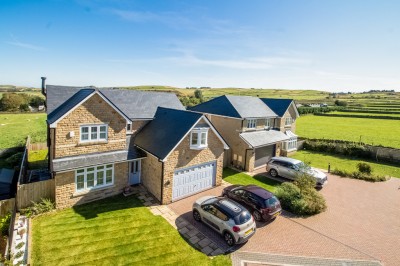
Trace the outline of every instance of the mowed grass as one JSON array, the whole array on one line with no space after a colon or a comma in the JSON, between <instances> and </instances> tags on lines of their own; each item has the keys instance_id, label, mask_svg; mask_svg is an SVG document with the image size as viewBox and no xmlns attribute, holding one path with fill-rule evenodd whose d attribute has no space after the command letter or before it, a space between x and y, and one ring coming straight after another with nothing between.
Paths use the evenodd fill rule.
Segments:
<instances>
[{"instance_id":1,"label":"mowed grass","mask_svg":"<svg viewBox=\"0 0 400 266\"><path fill-rule=\"evenodd\" d=\"M30 135L32 138L32 142L45 142L47 134L46 129L46 113L30 113L28 114L0 114L0 149L24 145L27 136Z\"/></svg>"},{"instance_id":2,"label":"mowed grass","mask_svg":"<svg viewBox=\"0 0 400 266\"><path fill-rule=\"evenodd\" d=\"M307 151L301 150L303 151L298 151L293 155L291 157L311 164L311 166L322 169L328 169L328 164L331 163L331 170L336 169L350 171L350 172L357 171L357 164L361 162L368 163L372 168L372 174L376 175L396 177L396 178L400 178L400 167L395 165L377 163L372 161L362 160L355 158L351 158L343 156Z\"/></svg>"},{"instance_id":3,"label":"mowed grass","mask_svg":"<svg viewBox=\"0 0 400 266\"><path fill-rule=\"evenodd\" d=\"M358 142L360 141L372 145L379 145L396 148L400 148L400 122L397 120L381 119L359 118L332 117L307 115L308 116L303 116L296 120L296 134L302 137L314 139L327 139L342 140Z\"/></svg>"},{"instance_id":4,"label":"mowed grass","mask_svg":"<svg viewBox=\"0 0 400 266\"><path fill-rule=\"evenodd\" d=\"M92 203L33 218L32 239L32 265L197 265L231 265L229 256L221 256L211 259L199 251L191 247L167 221L160 216L155 216L133 196L125 197L121 195Z\"/></svg>"},{"instance_id":5,"label":"mowed grass","mask_svg":"<svg viewBox=\"0 0 400 266\"><path fill-rule=\"evenodd\" d=\"M247 174L240 172L234 170L230 168L225 168L223 172L223 179L228 182L232 184L249 185L251 184L259 186L269 191L274 192L276 187L281 184L281 183L261 175L251 176Z\"/></svg>"}]
</instances>

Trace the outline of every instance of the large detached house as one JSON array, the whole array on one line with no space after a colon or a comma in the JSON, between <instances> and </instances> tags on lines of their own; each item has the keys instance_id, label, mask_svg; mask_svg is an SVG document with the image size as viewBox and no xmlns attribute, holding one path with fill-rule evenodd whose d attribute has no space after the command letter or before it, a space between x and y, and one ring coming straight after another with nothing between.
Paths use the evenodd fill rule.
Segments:
<instances>
[{"instance_id":1,"label":"large detached house","mask_svg":"<svg viewBox=\"0 0 400 266\"><path fill-rule=\"evenodd\" d=\"M45 85L43 80L42 90L46 96L49 156L49 168L55 181L55 198L57 208L63 208L103 198L121 193L127 186L141 183L163 204L183 198L221 183L224 153L228 146L205 115L185 110L176 95L168 93L110 89L99 89L92 87L70 87Z\"/></svg>"},{"instance_id":2,"label":"large detached house","mask_svg":"<svg viewBox=\"0 0 400 266\"><path fill-rule=\"evenodd\" d=\"M256 97L246 96L238 96L224 95L190 108L190 110L204 113L209 119L231 148L225 152L225 158L224 165L231 165L247 171L252 171L257 168L264 167L270 158L274 156L286 155L292 147L291 140L295 137L297 142L297 137L294 133L295 128L294 124L298 114L297 110L292 100L290 102L282 101L282 107L280 103L270 105L266 103L271 99L260 99Z\"/></svg>"}]
</instances>

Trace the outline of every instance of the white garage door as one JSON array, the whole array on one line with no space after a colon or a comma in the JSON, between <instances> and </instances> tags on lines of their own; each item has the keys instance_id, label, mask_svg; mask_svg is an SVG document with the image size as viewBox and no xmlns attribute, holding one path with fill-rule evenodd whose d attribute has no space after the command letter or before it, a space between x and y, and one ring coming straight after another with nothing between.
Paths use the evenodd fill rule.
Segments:
<instances>
[{"instance_id":1,"label":"white garage door","mask_svg":"<svg viewBox=\"0 0 400 266\"><path fill-rule=\"evenodd\" d=\"M174 201L188 196L210 188L215 185L216 167L216 162L211 162L203 164L197 165L192 167L178 170L174 172L173 183L173 190L172 201Z\"/></svg>"}]
</instances>

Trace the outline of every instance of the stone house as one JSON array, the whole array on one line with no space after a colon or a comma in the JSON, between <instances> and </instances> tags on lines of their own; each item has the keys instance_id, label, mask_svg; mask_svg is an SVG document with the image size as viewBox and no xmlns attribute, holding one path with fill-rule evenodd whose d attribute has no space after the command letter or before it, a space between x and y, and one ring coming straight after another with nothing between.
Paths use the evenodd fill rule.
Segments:
<instances>
[{"instance_id":1,"label":"stone house","mask_svg":"<svg viewBox=\"0 0 400 266\"><path fill-rule=\"evenodd\" d=\"M49 157L49 168L55 181L55 199L57 208L64 208L122 193L127 186L141 183L163 204L180 199L220 184L222 176L224 149L228 149L228 146L207 118L202 114L186 111L175 94L169 93L111 89L100 89L92 87L72 87L45 85L43 78L42 91L46 97Z\"/></svg>"},{"instance_id":2,"label":"stone house","mask_svg":"<svg viewBox=\"0 0 400 266\"><path fill-rule=\"evenodd\" d=\"M225 151L225 157L224 166L230 165L248 171L252 171L257 168L264 167L270 158L274 156L286 155L290 140L298 137L294 135L295 127L295 120L299 116L295 105L291 99L291 103L282 102L270 105L266 103L270 99L260 99L256 97L224 95L190 108L190 110L200 112L205 114L228 144L230 149ZM290 143L290 148L294 145Z\"/></svg>"},{"instance_id":3,"label":"stone house","mask_svg":"<svg viewBox=\"0 0 400 266\"><path fill-rule=\"evenodd\" d=\"M274 127L278 130L285 133L290 139L285 141L282 144L281 156L286 156L297 151L297 140L298 136L295 134L296 126L296 119L300 116L295 103L293 99L278 99L264 98L260 98L266 105L278 115Z\"/></svg>"}]
</instances>

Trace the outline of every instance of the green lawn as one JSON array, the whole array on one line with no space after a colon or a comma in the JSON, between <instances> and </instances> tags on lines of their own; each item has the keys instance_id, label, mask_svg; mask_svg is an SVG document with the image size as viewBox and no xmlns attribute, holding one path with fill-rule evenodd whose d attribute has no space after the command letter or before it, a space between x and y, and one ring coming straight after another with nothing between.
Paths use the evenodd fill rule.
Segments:
<instances>
[{"instance_id":1,"label":"green lawn","mask_svg":"<svg viewBox=\"0 0 400 266\"><path fill-rule=\"evenodd\" d=\"M331 139L352 141L359 142L361 136L361 141L368 144L377 145L382 145L387 147L400 148L400 122L397 120L363 118L328 117L326 116L321 116L305 115L296 120L296 134L302 137L317 139Z\"/></svg>"},{"instance_id":2,"label":"green lawn","mask_svg":"<svg viewBox=\"0 0 400 266\"><path fill-rule=\"evenodd\" d=\"M392 165L385 164L381 164L369 161L357 159L353 159L343 156L320 153L301 150L303 151L298 151L290 157L298 159L311 164L314 167L323 169L327 169L330 162L331 166L331 170L336 169L351 171L356 171L358 167L356 167L359 162L365 162L371 165L373 171L372 173L376 175L390 176L400 178L400 167Z\"/></svg>"},{"instance_id":3,"label":"green lawn","mask_svg":"<svg viewBox=\"0 0 400 266\"><path fill-rule=\"evenodd\" d=\"M117 196L92 203L34 218L32 222L32 265L197 265L231 265L230 258L222 255L212 259L191 247L167 221L160 216L155 216L134 197Z\"/></svg>"},{"instance_id":4,"label":"green lawn","mask_svg":"<svg viewBox=\"0 0 400 266\"><path fill-rule=\"evenodd\" d=\"M252 184L260 186L269 191L273 192L275 191L275 187L281 184L281 183L274 180L272 180L264 176L258 175L257 175L253 177L244 173L238 172L230 168L225 168L223 172L223 179L228 182L232 184L236 184L247 185Z\"/></svg>"},{"instance_id":5,"label":"green lawn","mask_svg":"<svg viewBox=\"0 0 400 266\"><path fill-rule=\"evenodd\" d=\"M47 137L46 126L46 113L35 113L33 114L0 114L0 149L24 145L27 136L31 134L32 140L31 138L32 142L45 142Z\"/></svg>"},{"instance_id":6,"label":"green lawn","mask_svg":"<svg viewBox=\"0 0 400 266\"><path fill-rule=\"evenodd\" d=\"M30 170L35 169L39 169L46 168L48 163L48 149L44 150L40 150L30 151L28 155L28 162L29 168Z\"/></svg>"}]
</instances>

